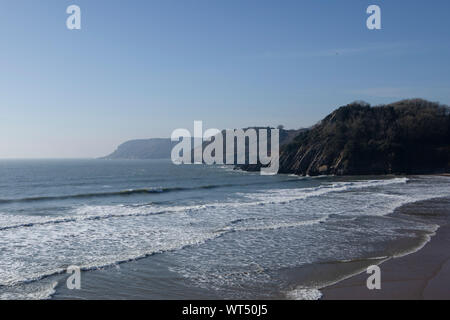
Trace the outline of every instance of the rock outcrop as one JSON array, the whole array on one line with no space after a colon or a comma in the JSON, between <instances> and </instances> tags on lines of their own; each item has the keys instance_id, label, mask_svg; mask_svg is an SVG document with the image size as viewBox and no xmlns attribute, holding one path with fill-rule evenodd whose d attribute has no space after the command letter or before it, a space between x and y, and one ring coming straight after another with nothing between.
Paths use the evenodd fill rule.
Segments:
<instances>
[{"instance_id":1,"label":"rock outcrop","mask_svg":"<svg viewBox=\"0 0 450 320\"><path fill-rule=\"evenodd\" d=\"M102 159L170 159L171 155L171 151L173 144L170 138L152 138L154 139L149 139L131 140L119 145L117 149L112 153Z\"/></svg>"},{"instance_id":2,"label":"rock outcrop","mask_svg":"<svg viewBox=\"0 0 450 320\"><path fill-rule=\"evenodd\" d=\"M387 105L372 107L364 102L356 102L337 109L316 125L308 130L299 134L292 142L281 148L280 155L280 168L279 173L291 173L301 175L360 175L383 174L421 174L450 172L450 112L449 107L419 99L401 101Z\"/></svg>"}]
</instances>

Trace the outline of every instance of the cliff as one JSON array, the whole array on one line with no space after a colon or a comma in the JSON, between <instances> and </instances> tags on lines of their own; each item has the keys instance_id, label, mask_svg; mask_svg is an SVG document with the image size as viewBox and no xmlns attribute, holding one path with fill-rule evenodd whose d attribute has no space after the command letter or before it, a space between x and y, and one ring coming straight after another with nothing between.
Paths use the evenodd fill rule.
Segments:
<instances>
[{"instance_id":1,"label":"cliff","mask_svg":"<svg viewBox=\"0 0 450 320\"><path fill-rule=\"evenodd\" d=\"M353 103L339 108L309 130L301 133L290 143L281 148L280 155L280 168L279 173L292 173L300 175L356 175L379 174L421 174L450 172L450 112L449 107L419 99L401 101L387 105L372 107L365 103ZM246 168L252 170L257 168Z\"/></svg>"},{"instance_id":2,"label":"cliff","mask_svg":"<svg viewBox=\"0 0 450 320\"><path fill-rule=\"evenodd\" d=\"M170 159L171 155L172 143L170 138L154 138L152 139L130 140L118 146L118 147L114 152L107 156L102 159Z\"/></svg>"}]
</instances>

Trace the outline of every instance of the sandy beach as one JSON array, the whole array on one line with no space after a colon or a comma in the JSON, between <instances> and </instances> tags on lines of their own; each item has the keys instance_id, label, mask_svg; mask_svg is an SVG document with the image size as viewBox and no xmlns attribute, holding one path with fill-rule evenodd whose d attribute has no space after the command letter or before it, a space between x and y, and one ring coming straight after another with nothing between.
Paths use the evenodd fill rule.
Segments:
<instances>
[{"instance_id":1,"label":"sandy beach","mask_svg":"<svg viewBox=\"0 0 450 320\"><path fill-rule=\"evenodd\" d=\"M399 208L393 215L407 215L413 218L428 219L434 219L440 227L428 243L421 249L414 253L401 257L391 259L381 264L381 290L367 290L366 282L369 275L364 272L321 290L324 300L348 300L417 299L421 300L436 299L450 299L450 292L449 288L450 282L450 199L441 199L429 200L412 204Z\"/></svg>"}]
</instances>

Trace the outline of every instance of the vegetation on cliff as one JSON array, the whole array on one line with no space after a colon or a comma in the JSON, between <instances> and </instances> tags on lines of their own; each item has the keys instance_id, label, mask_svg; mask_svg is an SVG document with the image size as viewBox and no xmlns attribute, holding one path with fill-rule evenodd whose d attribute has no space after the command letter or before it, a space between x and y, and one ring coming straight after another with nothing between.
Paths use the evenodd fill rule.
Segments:
<instances>
[{"instance_id":1,"label":"vegetation on cliff","mask_svg":"<svg viewBox=\"0 0 450 320\"><path fill-rule=\"evenodd\" d=\"M405 100L386 105L372 107L365 102L356 102L337 109L309 130L302 132L290 143L282 147L280 155L280 173L294 173L300 175L317 175L326 174L347 175L380 174L420 174L427 173L448 172L450 168L450 112L447 106L419 99Z\"/></svg>"}]
</instances>

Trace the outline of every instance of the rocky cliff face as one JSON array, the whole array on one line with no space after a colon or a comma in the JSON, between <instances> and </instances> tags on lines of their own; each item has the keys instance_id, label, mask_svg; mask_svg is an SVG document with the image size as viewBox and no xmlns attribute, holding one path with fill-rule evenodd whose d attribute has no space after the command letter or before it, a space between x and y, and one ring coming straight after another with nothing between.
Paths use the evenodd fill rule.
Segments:
<instances>
[{"instance_id":1,"label":"rocky cliff face","mask_svg":"<svg viewBox=\"0 0 450 320\"><path fill-rule=\"evenodd\" d=\"M443 172L450 172L450 113L448 107L423 100L406 100L383 106L372 107L364 103L355 103L339 108L309 130L301 133L290 143L282 147L280 154L280 173L292 173L300 175L319 175L323 174L348 175L387 174L421 174Z\"/></svg>"}]
</instances>

